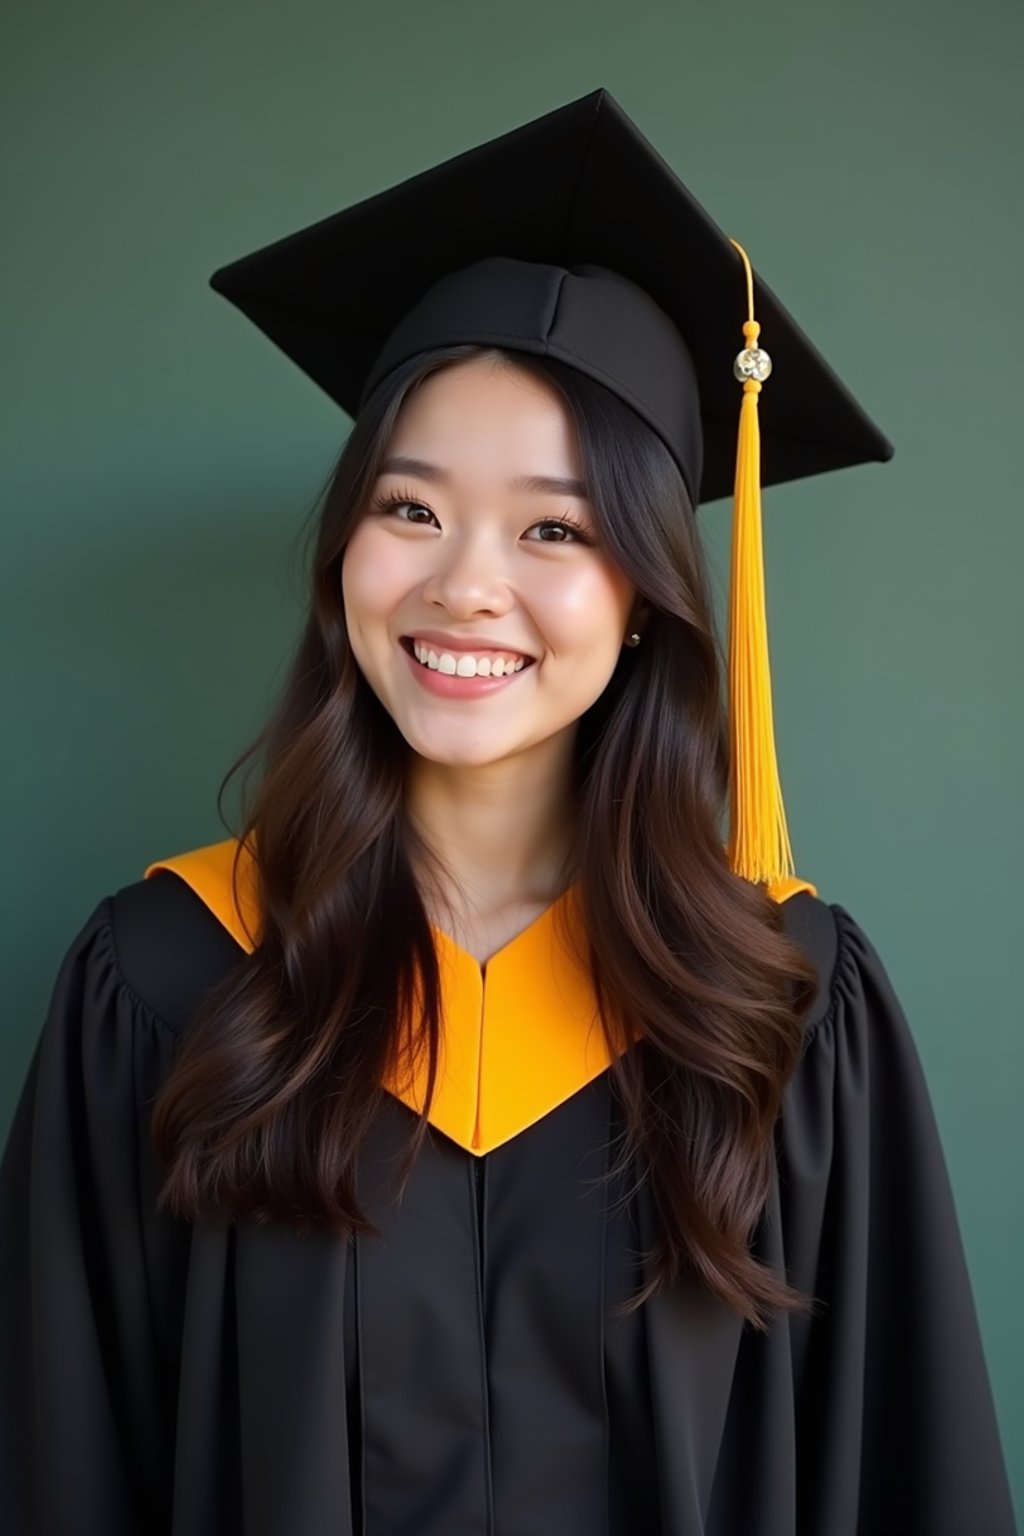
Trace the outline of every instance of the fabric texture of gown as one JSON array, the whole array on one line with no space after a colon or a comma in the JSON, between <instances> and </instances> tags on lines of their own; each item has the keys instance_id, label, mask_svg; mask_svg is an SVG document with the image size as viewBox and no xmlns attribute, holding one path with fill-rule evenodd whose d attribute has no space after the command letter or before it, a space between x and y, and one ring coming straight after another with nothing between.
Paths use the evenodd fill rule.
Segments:
<instances>
[{"instance_id":1,"label":"fabric texture of gown","mask_svg":"<svg viewBox=\"0 0 1024 1536\"><path fill-rule=\"evenodd\" d=\"M937 1127L912 1035L876 951L848 912L802 890L782 904L787 928L813 958L823 980L776 1132L777 1172L753 1248L824 1304L818 1317L778 1317L763 1336L687 1278L624 1320L611 1309L636 1288L654 1223L646 1186L622 1202L599 1182L622 1117L606 1071L483 1156L469 1151L433 1126L401 1205L389 1198L390 1169L413 1112L390 1095L359 1161L359 1191L384 1239L348 1243L268 1225L188 1224L154 1210L160 1178L148 1140L149 1109L201 997L240 957L238 941L182 878L161 872L102 899L67 949L16 1110L0 1169L0 1503L10 1536L654 1536L1012 1536L1016 1528L968 1271Z\"/></svg>"}]
</instances>

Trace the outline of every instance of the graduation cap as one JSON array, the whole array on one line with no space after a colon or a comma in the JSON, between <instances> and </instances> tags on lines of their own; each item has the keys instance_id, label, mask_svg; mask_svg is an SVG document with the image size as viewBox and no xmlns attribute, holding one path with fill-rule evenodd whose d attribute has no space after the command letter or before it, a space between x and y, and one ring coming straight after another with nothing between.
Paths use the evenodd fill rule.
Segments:
<instances>
[{"instance_id":1,"label":"graduation cap","mask_svg":"<svg viewBox=\"0 0 1024 1536\"><path fill-rule=\"evenodd\" d=\"M399 365L434 346L475 342L561 359L615 393L660 437L677 464L694 506L734 495L728 650L731 730L730 863L746 879L778 887L794 874L779 780L773 731L761 530L761 487L892 456L893 448L763 281L755 276L745 250L721 231L608 91L601 88L218 269L209 280L353 418Z\"/></svg>"}]
</instances>

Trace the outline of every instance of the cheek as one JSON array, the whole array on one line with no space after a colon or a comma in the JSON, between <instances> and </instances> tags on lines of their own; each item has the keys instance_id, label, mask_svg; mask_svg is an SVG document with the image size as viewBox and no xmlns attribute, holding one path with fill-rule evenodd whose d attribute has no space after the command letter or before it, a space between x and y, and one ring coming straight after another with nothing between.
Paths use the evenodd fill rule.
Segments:
<instances>
[{"instance_id":1,"label":"cheek","mask_svg":"<svg viewBox=\"0 0 1024 1536\"><path fill-rule=\"evenodd\" d=\"M346 548L341 565L342 596L350 622L357 622L360 616L386 615L400 597L406 577L403 562L395 558L394 541L378 539L372 527L364 526L356 531Z\"/></svg>"},{"instance_id":2,"label":"cheek","mask_svg":"<svg viewBox=\"0 0 1024 1536\"><path fill-rule=\"evenodd\" d=\"M572 650L610 644L614 650L629 610L632 589L618 570L597 562L581 562L578 570L560 573L562 579L551 587L545 598L546 622L553 644Z\"/></svg>"}]
</instances>

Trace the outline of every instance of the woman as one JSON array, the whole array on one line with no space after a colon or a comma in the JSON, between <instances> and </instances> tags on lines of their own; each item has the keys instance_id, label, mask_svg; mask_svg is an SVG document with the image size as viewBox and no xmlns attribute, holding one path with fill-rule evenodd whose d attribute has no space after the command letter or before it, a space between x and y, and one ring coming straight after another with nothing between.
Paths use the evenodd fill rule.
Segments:
<instances>
[{"instance_id":1,"label":"woman","mask_svg":"<svg viewBox=\"0 0 1024 1536\"><path fill-rule=\"evenodd\" d=\"M281 702L258 742L263 766L238 836L164 860L99 904L67 952L10 1135L0 1180L3 1472L18 1531L454 1536L691 1536L1011 1533L1013 1526L998 1433L949 1181L912 1035L877 954L851 915L792 874L773 798L736 780L751 762L771 788L755 602L732 605L730 720L694 507L723 490L728 455L705 368L720 322L703 303L675 313L655 273L586 231L587 177L615 207L679 214L679 183L642 184L656 157L605 91L594 94L214 279L356 416L319 518L308 619ZM781 348L805 367L787 410L831 390L832 455L808 432L765 432L766 479L887 455L888 446L764 290ZM550 228L541 180L571 171L582 254L565 267L515 247L531 218ZM736 521L750 543L756 428L745 405ZM444 232L410 253L390 236L420 203ZM709 292L737 258L719 235L703 257ZM472 247L470 224L501 249ZM714 227L689 203L698 235Z\"/></svg>"}]
</instances>

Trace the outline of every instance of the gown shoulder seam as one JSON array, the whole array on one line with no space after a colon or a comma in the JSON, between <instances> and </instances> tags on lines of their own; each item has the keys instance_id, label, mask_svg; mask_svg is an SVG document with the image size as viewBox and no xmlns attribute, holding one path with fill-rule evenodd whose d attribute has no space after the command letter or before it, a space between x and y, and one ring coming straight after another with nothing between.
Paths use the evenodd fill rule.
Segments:
<instances>
[{"instance_id":1,"label":"gown shoulder seam","mask_svg":"<svg viewBox=\"0 0 1024 1536\"><path fill-rule=\"evenodd\" d=\"M818 1019L814 1021L806 1033L804 1051L809 1050L825 1026L834 1023L839 997L839 981L849 952L848 933L843 919L845 912L837 903L826 903L835 925L836 952L828 985L829 1001L825 1010Z\"/></svg>"},{"instance_id":2,"label":"gown shoulder seam","mask_svg":"<svg viewBox=\"0 0 1024 1536\"><path fill-rule=\"evenodd\" d=\"M122 964L118 943L114 896L108 896L102 905L104 917L103 927L108 936L112 968L118 985L129 997L133 1005L144 1013L150 1021L164 1028L177 1039L178 1030L146 1000L127 977Z\"/></svg>"},{"instance_id":3,"label":"gown shoulder seam","mask_svg":"<svg viewBox=\"0 0 1024 1536\"><path fill-rule=\"evenodd\" d=\"M120 888L113 900L113 923L120 975L151 1017L180 1041L203 999L228 971L245 959L239 945L188 882L175 873L160 871L152 878L146 878Z\"/></svg>"}]
</instances>

